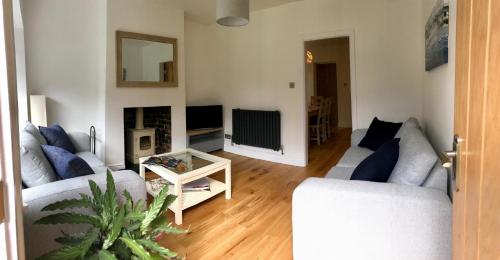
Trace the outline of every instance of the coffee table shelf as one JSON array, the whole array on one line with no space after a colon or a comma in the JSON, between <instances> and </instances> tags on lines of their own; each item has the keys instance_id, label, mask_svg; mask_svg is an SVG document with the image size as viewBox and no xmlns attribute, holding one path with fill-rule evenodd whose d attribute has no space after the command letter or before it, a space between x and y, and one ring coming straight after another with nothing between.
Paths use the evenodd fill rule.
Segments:
<instances>
[{"instance_id":1,"label":"coffee table shelf","mask_svg":"<svg viewBox=\"0 0 500 260\"><path fill-rule=\"evenodd\" d=\"M175 213L175 224L182 225L182 211L200 203L225 191L225 199L231 199L231 161L226 159L189 148L181 151L157 155L155 157L169 156L183 161L185 167L177 169L172 169L157 165L150 165L143 163L150 158L150 156L140 158L140 176L146 179L146 170L150 171L162 178L173 184L173 189L168 192L178 197L169 208ZM182 192L182 185L205 177L210 181L210 191L192 191ZM206 177L222 170L225 170L225 178L224 182L219 181ZM147 181L147 192L153 196L156 195Z\"/></svg>"},{"instance_id":2,"label":"coffee table shelf","mask_svg":"<svg viewBox=\"0 0 500 260\"><path fill-rule=\"evenodd\" d=\"M226 187L225 183L207 177L210 185L210 191L190 191L184 192L184 190L182 194L183 200L182 210L184 210L206 200L216 195L225 191ZM159 191L152 190L149 184L149 181L147 181L147 193L155 197ZM169 190L168 194L174 194L174 190ZM173 211L175 210L173 205L168 208Z\"/></svg>"}]
</instances>

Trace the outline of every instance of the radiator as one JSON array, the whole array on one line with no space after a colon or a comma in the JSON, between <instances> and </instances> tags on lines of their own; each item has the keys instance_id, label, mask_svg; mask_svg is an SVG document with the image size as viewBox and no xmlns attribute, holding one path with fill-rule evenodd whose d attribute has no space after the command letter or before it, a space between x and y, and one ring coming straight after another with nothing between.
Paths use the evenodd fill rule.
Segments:
<instances>
[{"instance_id":1,"label":"radiator","mask_svg":"<svg viewBox=\"0 0 500 260\"><path fill-rule=\"evenodd\" d=\"M277 151L281 150L283 151L281 141L281 126L280 111L260 111L252 110L232 109L232 143L240 145L246 145L256 147L271 149Z\"/></svg>"}]
</instances>

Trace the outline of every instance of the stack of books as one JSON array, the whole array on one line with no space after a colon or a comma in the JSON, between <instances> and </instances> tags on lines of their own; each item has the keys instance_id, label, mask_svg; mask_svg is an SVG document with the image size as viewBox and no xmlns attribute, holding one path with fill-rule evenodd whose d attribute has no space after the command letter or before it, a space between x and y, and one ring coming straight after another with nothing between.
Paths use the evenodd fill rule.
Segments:
<instances>
[{"instance_id":1,"label":"stack of books","mask_svg":"<svg viewBox=\"0 0 500 260\"><path fill-rule=\"evenodd\" d=\"M169 156L162 156L160 157L152 156L145 161L143 163L147 165L155 165L164 167L170 169L176 170L182 172L186 171L186 163L180 159L176 159L176 158Z\"/></svg>"},{"instance_id":2,"label":"stack of books","mask_svg":"<svg viewBox=\"0 0 500 260\"><path fill-rule=\"evenodd\" d=\"M182 185L182 191L185 192L193 192L206 191L210 191L210 184L209 179L206 177L191 182L186 184ZM174 185L168 181L162 178L158 178L147 182L148 190L149 190L155 195L159 193L162 188L166 185L169 185L169 191L173 192L174 188Z\"/></svg>"}]
</instances>

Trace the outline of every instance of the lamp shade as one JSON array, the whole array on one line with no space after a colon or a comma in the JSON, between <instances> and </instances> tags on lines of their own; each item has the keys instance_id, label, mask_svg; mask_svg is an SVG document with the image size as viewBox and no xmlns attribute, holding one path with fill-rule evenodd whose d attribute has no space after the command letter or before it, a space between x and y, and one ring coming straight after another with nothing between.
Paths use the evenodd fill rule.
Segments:
<instances>
[{"instance_id":1,"label":"lamp shade","mask_svg":"<svg viewBox=\"0 0 500 260\"><path fill-rule=\"evenodd\" d=\"M31 122L36 126L47 126L46 101L46 97L43 95L30 95L30 106Z\"/></svg>"},{"instance_id":2,"label":"lamp shade","mask_svg":"<svg viewBox=\"0 0 500 260\"><path fill-rule=\"evenodd\" d=\"M224 26L243 26L249 24L249 0L217 0L216 5L216 11L217 23Z\"/></svg>"}]
</instances>

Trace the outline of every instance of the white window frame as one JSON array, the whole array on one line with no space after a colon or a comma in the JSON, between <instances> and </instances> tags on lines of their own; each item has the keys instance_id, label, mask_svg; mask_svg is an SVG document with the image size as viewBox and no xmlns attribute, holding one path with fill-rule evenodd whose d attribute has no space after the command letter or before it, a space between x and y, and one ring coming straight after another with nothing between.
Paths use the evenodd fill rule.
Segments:
<instances>
[{"instance_id":1,"label":"white window frame","mask_svg":"<svg viewBox=\"0 0 500 260\"><path fill-rule=\"evenodd\" d=\"M2 0L0 26L0 164L1 184L3 188L3 197L4 207L5 217L4 221L5 229L5 234L0 234L5 237L5 246L7 259L25 259L24 236L23 226L21 182L20 174L18 118L15 52L13 16L12 0Z\"/></svg>"}]
</instances>

